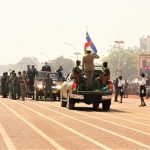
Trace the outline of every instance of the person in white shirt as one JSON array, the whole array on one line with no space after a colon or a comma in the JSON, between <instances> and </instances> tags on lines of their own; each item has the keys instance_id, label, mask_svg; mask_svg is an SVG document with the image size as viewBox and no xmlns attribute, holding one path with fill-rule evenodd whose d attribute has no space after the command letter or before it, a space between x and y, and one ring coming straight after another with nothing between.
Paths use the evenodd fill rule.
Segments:
<instances>
[{"instance_id":1,"label":"person in white shirt","mask_svg":"<svg viewBox=\"0 0 150 150\"><path fill-rule=\"evenodd\" d=\"M120 103L122 103L122 99L124 94L123 92L123 88L124 84L122 78L122 76L119 76L118 79L118 86L120 98Z\"/></svg>"},{"instance_id":2,"label":"person in white shirt","mask_svg":"<svg viewBox=\"0 0 150 150\"><path fill-rule=\"evenodd\" d=\"M145 75L146 74L142 73L141 73L140 77L141 75L140 87L140 91L141 105L139 107L147 106L146 105L144 99L144 98L146 95L146 80Z\"/></svg>"}]
</instances>

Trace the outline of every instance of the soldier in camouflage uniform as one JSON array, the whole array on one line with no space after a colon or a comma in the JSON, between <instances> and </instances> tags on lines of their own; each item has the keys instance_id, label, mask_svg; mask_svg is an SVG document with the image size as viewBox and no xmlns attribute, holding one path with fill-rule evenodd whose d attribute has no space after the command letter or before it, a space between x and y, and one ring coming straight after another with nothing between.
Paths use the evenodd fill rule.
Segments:
<instances>
[{"instance_id":1,"label":"soldier in camouflage uniform","mask_svg":"<svg viewBox=\"0 0 150 150\"><path fill-rule=\"evenodd\" d=\"M44 98L45 102L48 95L48 93L51 101L52 99L52 86L53 82L52 78L51 78L49 73L47 73L45 78L44 79Z\"/></svg>"},{"instance_id":2,"label":"soldier in camouflage uniform","mask_svg":"<svg viewBox=\"0 0 150 150\"><path fill-rule=\"evenodd\" d=\"M22 100L25 100L25 98L27 94L27 80L26 73L24 70L23 73L20 78L20 86L21 96Z\"/></svg>"},{"instance_id":3,"label":"soldier in camouflage uniform","mask_svg":"<svg viewBox=\"0 0 150 150\"><path fill-rule=\"evenodd\" d=\"M20 70L18 73L18 83L19 81L18 88L18 92L17 93L18 97L16 98L20 99L21 93L20 88L20 84L22 76Z\"/></svg>"},{"instance_id":4,"label":"soldier in camouflage uniform","mask_svg":"<svg viewBox=\"0 0 150 150\"><path fill-rule=\"evenodd\" d=\"M11 72L8 80L9 88L9 98L12 98L13 89L12 88L12 82L15 71L13 69L12 72Z\"/></svg>"},{"instance_id":5,"label":"soldier in camouflage uniform","mask_svg":"<svg viewBox=\"0 0 150 150\"><path fill-rule=\"evenodd\" d=\"M7 78L6 73L3 73L3 75L1 81L2 89L2 93L3 97L1 98L7 98Z\"/></svg>"},{"instance_id":6,"label":"soldier in camouflage uniform","mask_svg":"<svg viewBox=\"0 0 150 150\"><path fill-rule=\"evenodd\" d=\"M15 101L18 91L19 81L17 76L15 72L12 80L12 99L14 99Z\"/></svg>"}]
</instances>

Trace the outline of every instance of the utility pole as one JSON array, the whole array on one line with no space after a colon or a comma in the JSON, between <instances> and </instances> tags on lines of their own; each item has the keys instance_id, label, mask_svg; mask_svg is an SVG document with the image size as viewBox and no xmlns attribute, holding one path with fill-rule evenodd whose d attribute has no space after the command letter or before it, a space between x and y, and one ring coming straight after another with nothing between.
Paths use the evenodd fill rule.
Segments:
<instances>
[{"instance_id":1,"label":"utility pole","mask_svg":"<svg viewBox=\"0 0 150 150\"><path fill-rule=\"evenodd\" d=\"M79 53L77 49L74 45L73 45L67 42L65 44L73 48L74 50L75 48L75 52L72 54L76 55L76 59L78 60L80 54L81 55L80 51Z\"/></svg>"},{"instance_id":2,"label":"utility pole","mask_svg":"<svg viewBox=\"0 0 150 150\"><path fill-rule=\"evenodd\" d=\"M114 41L116 45L117 44L119 55L119 56L118 60L119 58L117 67L116 72L116 76L119 77L117 76L122 76L122 72L121 61L121 44L124 44L124 41Z\"/></svg>"}]
</instances>

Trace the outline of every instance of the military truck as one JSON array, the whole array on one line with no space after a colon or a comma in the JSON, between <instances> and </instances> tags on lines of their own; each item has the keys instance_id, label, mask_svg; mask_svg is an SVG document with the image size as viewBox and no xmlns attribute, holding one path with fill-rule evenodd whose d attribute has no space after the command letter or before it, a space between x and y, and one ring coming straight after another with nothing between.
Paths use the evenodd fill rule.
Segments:
<instances>
[{"instance_id":1,"label":"military truck","mask_svg":"<svg viewBox=\"0 0 150 150\"><path fill-rule=\"evenodd\" d=\"M100 80L96 81L94 80L98 77L102 75L102 67L100 66L95 66L92 90L86 90L84 87L85 82L82 83L82 82L78 85L72 77L72 72L71 72L67 75L66 79L63 83L60 90L60 99L61 107L67 107L68 109L72 109L74 108L76 103L81 103L92 104L94 109L98 109L100 103L102 104L102 108L104 111L108 111L110 108L112 95L113 89L113 85L111 81L107 81L107 83L105 84L100 83Z\"/></svg>"},{"instance_id":2,"label":"military truck","mask_svg":"<svg viewBox=\"0 0 150 150\"><path fill-rule=\"evenodd\" d=\"M35 77L34 86L34 98L35 100L39 100L40 98L43 99L44 93L44 83L43 81L45 77L48 72L46 71L38 71ZM53 83L52 88L52 92L53 100L60 100L60 93L61 83L58 79L58 73L56 72L49 72L50 74L51 79L52 77Z\"/></svg>"}]
</instances>

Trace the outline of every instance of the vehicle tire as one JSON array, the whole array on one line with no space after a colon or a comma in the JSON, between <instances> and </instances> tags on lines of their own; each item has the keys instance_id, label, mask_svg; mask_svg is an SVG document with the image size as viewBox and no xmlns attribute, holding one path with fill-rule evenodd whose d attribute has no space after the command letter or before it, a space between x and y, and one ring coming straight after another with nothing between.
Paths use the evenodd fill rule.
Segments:
<instances>
[{"instance_id":1,"label":"vehicle tire","mask_svg":"<svg viewBox=\"0 0 150 150\"><path fill-rule=\"evenodd\" d=\"M53 100L56 101L57 99L57 98L56 94L53 94Z\"/></svg>"},{"instance_id":2,"label":"vehicle tire","mask_svg":"<svg viewBox=\"0 0 150 150\"><path fill-rule=\"evenodd\" d=\"M93 103L93 107L94 109L98 109L99 107L99 103Z\"/></svg>"},{"instance_id":3,"label":"vehicle tire","mask_svg":"<svg viewBox=\"0 0 150 150\"><path fill-rule=\"evenodd\" d=\"M71 110L72 109L74 108L75 103L72 98L69 97L69 93L68 95L67 100L67 108Z\"/></svg>"},{"instance_id":4,"label":"vehicle tire","mask_svg":"<svg viewBox=\"0 0 150 150\"><path fill-rule=\"evenodd\" d=\"M60 99L61 107L66 107L67 103L66 101L63 101L63 97L61 92L60 95Z\"/></svg>"},{"instance_id":5,"label":"vehicle tire","mask_svg":"<svg viewBox=\"0 0 150 150\"><path fill-rule=\"evenodd\" d=\"M103 112L104 111L108 111L110 108L110 104L108 103L103 102L102 105Z\"/></svg>"},{"instance_id":6,"label":"vehicle tire","mask_svg":"<svg viewBox=\"0 0 150 150\"><path fill-rule=\"evenodd\" d=\"M38 101L39 97L37 90L34 90L34 97L36 101L37 99Z\"/></svg>"},{"instance_id":7,"label":"vehicle tire","mask_svg":"<svg viewBox=\"0 0 150 150\"><path fill-rule=\"evenodd\" d=\"M60 94L57 94L58 101L60 101Z\"/></svg>"}]
</instances>

